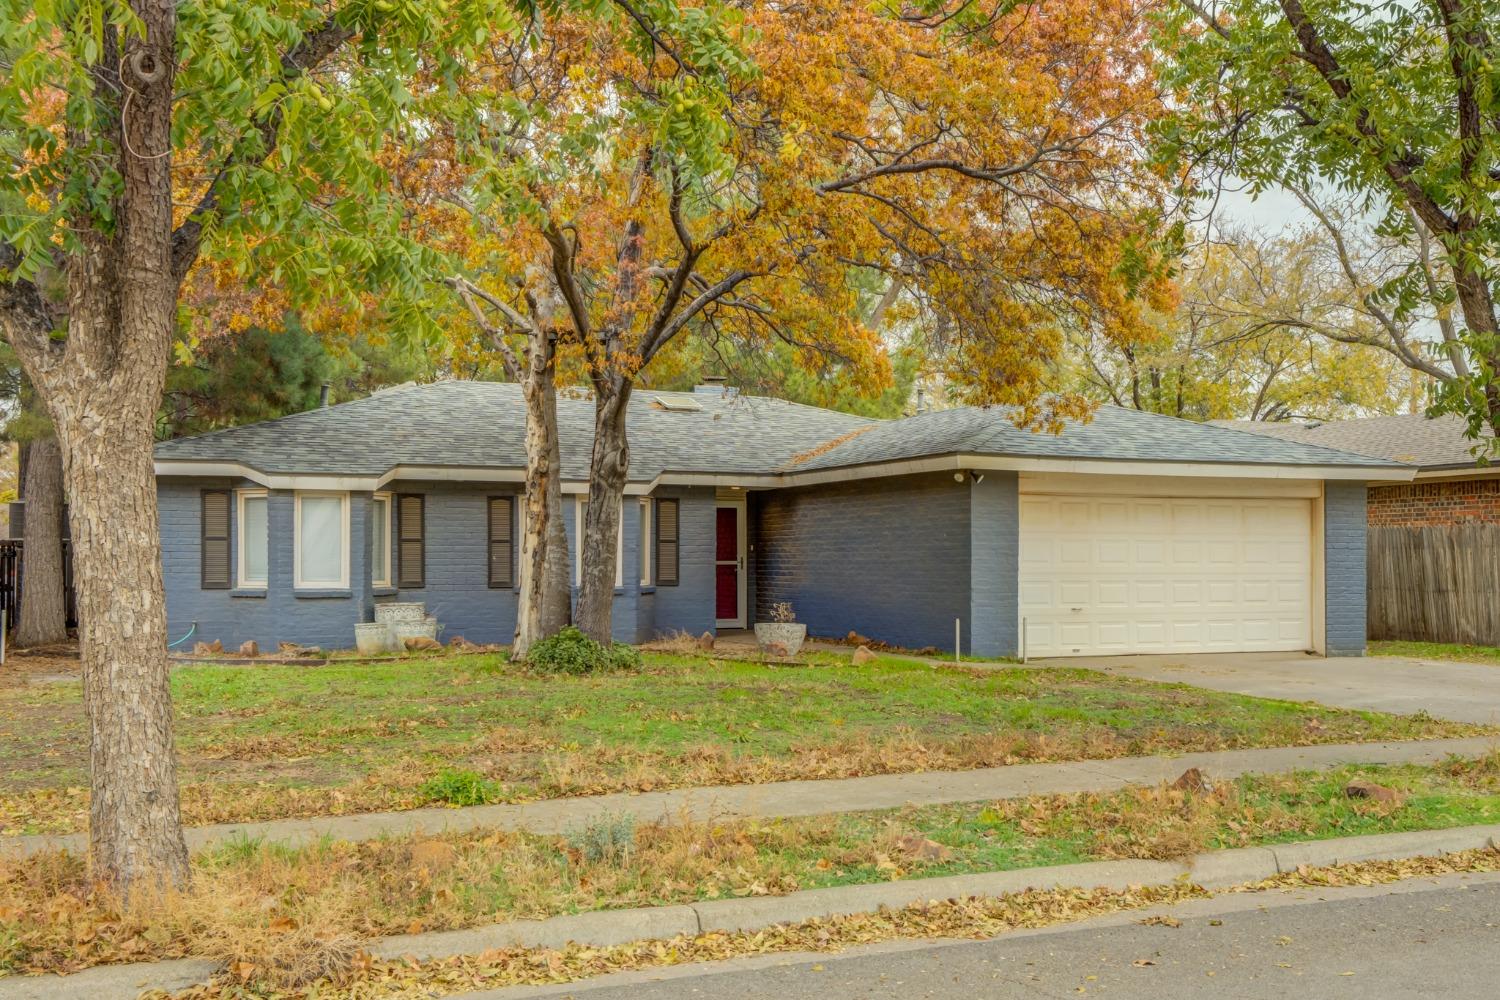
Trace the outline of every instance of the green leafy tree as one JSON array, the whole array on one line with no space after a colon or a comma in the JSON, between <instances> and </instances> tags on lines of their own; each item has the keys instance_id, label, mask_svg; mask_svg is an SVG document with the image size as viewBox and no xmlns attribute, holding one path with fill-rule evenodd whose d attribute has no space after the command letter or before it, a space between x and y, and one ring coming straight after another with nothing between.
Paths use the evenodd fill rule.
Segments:
<instances>
[{"instance_id":1,"label":"green leafy tree","mask_svg":"<svg viewBox=\"0 0 1500 1000\"><path fill-rule=\"evenodd\" d=\"M292 303L321 302L356 313L372 304L360 292L382 288L381 309L420 326L426 311L401 304L419 299L425 258L398 234L379 155L382 138L405 122L409 103L406 85L420 57L455 76L473 45L516 24L511 6L501 0L244 0L0 0L0 151L10 168L0 181L0 324L51 418L61 447L75 558L84 694L90 741L90 858L96 877L125 890L141 882L183 882L189 871L178 805L152 445L185 279L215 261L255 285L280 289Z\"/></svg>"},{"instance_id":2,"label":"green leafy tree","mask_svg":"<svg viewBox=\"0 0 1500 1000\"><path fill-rule=\"evenodd\" d=\"M1410 248L1406 265L1383 279L1375 297L1399 321L1430 305L1456 305L1462 363L1452 379L1440 381L1436 409L1463 415L1473 438L1500 427L1500 326L1495 304L1500 242L1500 92L1495 35L1500 19L1498 0L1441 0L1373 6L1354 0L1176 0L1161 24L1160 47L1169 66L1164 79L1179 92L1178 113L1162 133L1165 151L1213 180L1231 173L1260 190L1278 185L1302 191L1331 188L1354 195L1361 210L1380 215L1379 230ZM1424 266L1423 241L1429 241L1438 266Z\"/></svg>"}]
</instances>

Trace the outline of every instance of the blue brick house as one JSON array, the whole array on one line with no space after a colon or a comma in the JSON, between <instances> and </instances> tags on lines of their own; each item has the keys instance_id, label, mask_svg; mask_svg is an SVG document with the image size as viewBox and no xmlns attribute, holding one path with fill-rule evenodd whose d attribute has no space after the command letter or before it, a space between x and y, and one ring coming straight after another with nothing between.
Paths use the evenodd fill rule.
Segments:
<instances>
[{"instance_id":1,"label":"blue brick house","mask_svg":"<svg viewBox=\"0 0 1500 1000\"><path fill-rule=\"evenodd\" d=\"M958 408L884 422L704 385L692 393L637 391L628 416L632 458L620 540L613 627L621 640L747 627L787 600L813 636L857 633L898 646L952 648L956 631L966 653L1033 657L1107 653L1309 650L1338 656L1364 650L1365 482L1409 480L1413 470L1398 463L1113 407L1054 436L1017 429L1002 409ZM347 647L381 601L423 601L450 637L507 643L515 615L524 409L515 385L448 381L386 389L365 399L163 444L156 450L165 582L171 631L235 645L247 640ZM592 401L559 399L567 532L576 566L575 529L586 493Z\"/></svg>"}]
</instances>

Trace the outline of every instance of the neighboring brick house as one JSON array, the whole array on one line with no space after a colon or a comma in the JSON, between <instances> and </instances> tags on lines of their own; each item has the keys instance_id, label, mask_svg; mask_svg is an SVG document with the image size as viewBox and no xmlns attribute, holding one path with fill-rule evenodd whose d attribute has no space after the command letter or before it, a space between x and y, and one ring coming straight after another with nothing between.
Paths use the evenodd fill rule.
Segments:
<instances>
[{"instance_id":1,"label":"neighboring brick house","mask_svg":"<svg viewBox=\"0 0 1500 1000\"><path fill-rule=\"evenodd\" d=\"M1413 482L1370 483L1367 504L1370 526L1437 526L1464 523L1500 523L1500 466L1479 466L1472 452L1475 443L1464 436L1464 422L1454 416L1403 415L1320 422L1215 421L1218 425L1249 431L1285 441L1322 446L1417 466Z\"/></svg>"},{"instance_id":2,"label":"neighboring brick house","mask_svg":"<svg viewBox=\"0 0 1500 1000\"><path fill-rule=\"evenodd\" d=\"M1480 465L1472 453L1476 443L1465 436L1465 423L1455 416L1405 415L1322 422L1223 421L1219 424L1285 441L1333 448L1406 463L1417 467L1412 482L1370 482L1367 497L1371 570L1369 576L1370 633L1373 637L1488 643L1500 640L1500 532L1457 530L1500 526L1500 465Z\"/></svg>"},{"instance_id":3,"label":"neighboring brick house","mask_svg":"<svg viewBox=\"0 0 1500 1000\"><path fill-rule=\"evenodd\" d=\"M1054 435L1017 428L1003 408L958 408L884 422L703 385L691 393L636 391L627 414L631 453L613 619L617 638L636 642L669 632L745 628L778 602L790 602L814 636L858 633L899 646L952 648L956 630L964 651L987 655L1300 650L1357 655L1365 639L1365 483L1411 476L1398 464L1110 406ZM508 642L515 616L524 410L515 385L446 381L388 389L362 400L159 445L156 454L169 623L176 636L195 624L202 639L347 646L379 602L421 600L452 635L482 642ZM593 401L567 396L558 402L566 526L573 560L593 427Z\"/></svg>"}]
</instances>

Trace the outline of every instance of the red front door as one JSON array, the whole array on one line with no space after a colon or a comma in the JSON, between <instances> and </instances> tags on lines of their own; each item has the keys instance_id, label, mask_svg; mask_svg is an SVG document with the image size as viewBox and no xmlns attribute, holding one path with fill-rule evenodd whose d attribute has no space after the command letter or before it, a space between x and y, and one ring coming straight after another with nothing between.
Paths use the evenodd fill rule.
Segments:
<instances>
[{"instance_id":1,"label":"red front door","mask_svg":"<svg viewBox=\"0 0 1500 1000\"><path fill-rule=\"evenodd\" d=\"M716 579L716 624L721 627L745 627L742 611L743 563L741 548L744 508L737 506L721 506L716 509L715 559Z\"/></svg>"}]
</instances>

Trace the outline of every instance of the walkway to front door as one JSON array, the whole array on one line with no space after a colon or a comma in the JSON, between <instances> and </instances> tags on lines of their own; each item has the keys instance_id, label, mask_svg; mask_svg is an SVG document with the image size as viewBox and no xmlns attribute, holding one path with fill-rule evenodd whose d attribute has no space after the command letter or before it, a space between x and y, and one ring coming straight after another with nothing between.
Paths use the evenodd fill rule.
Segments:
<instances>
[{"instance_id":1,"label":"walkway to front door","mask_svg":"<svg viewBox=\"0 0 1500 1000\"><path fill-rule=\"evenodd\" d=\"M741 500L719 501L716 512L715 557L716 579L716 626L720 628L746 628L746 598L745 563L746 537L746 502Z\"/></svg>"}]
</instances>

